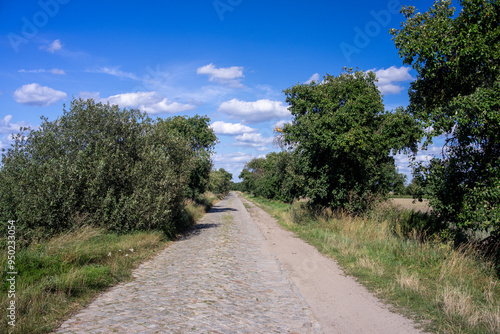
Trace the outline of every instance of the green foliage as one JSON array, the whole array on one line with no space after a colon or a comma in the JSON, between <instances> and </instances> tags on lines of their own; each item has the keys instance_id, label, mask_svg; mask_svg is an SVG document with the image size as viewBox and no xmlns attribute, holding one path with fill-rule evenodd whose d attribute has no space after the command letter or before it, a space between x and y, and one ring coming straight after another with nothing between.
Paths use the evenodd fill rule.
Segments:
<instances>
[{"instance_id":1,"label":"green foliage","mask_svg":"<svg viewBox=\"0 0 500 334\"><path fill-rule=\"evenodd\" d=\"M412 180L408 186L406 187L405 191L407 195L411 195L414 198L423 198L424 196L424 189L421 180L418 176L417 176L412 179Z\"/></svg>"},{"instance_id":2,"label":"green foliage","mask_svg":"<svg viewBox=\"0 0 500 334\"><path fill-rule=\"evenodd\" d=\"M275 199L287 202L292 202L294 198L298 198L301 194L301 187L300 183L303 178L297 171L297 163L296 156L292 153L288 151L283 151L278 153L274 152L267 154L265 158L255 158L246 164L239 177L243 179L241 186L241 190L253 193L255 195L264 197L270 199Z\"/></svg>"},{"instance_id":3,"label":"green foliage","mask_svg":"<svg viewBox=\"0 0 500 334\"><path fill-rule=\"evenodd\" d=\"M209 177L212 167L212 162L210 157L213 152L213 148L219 142L213 130L209 124L210 118L197 115L193 117L176 116L165 119L167 120L157 119L159 125L164 131L188 140L195 157L194 161L194 165L188 177L188 183L185 187L185 196L194 199L198 196L204 193L207 189L209 181Z\"/></svg>"},{"instance_id":4,"label":"green foliage","mask_svg":"<svg viewBox=\"0 0 500 334\"><path fill-rule=\"evenodd\" d=\"M397 169L392 169L392 167L390 171L392 178L391 176L390 183L390 191L391 191L396 195L405 195L406 193L406 189L405 185L406 181L407 178L405 174L398 173Z\"/></svg>"},{"instance_id":5,"label":"green foliage","mask_svg":"<svg viewBox=\"0 0 500 334\"><path fill-rule=\"evenodd\" d=\"M416 143L422 133L405 110L399 109L394 112L385 112L380 93L375 84L375 74L348 70L337 77L327 75L322 83L300 84L284 91L293 117L291 124L286 124L282 131L285 145L293 147L300 173L303 177L301 186L305 195L310 198L312 204L328 206L353 212L363 211L370 206L377 195L388 193L391 189L395 171L394 160L390 155L392 150L416 150Z\"/></svg>"},{"instance_id":6,"label":"green foliage","mask_svg":"<svg viewBox=\"0 0 500 334\"><path fill-rule=\"evenodd\" d=\"M368 287L409 317L420 320L425 332L440 333L500 333L500 325L498 309L500 305L500 285L492 262L478 256L473 247L468 246L455 249L448 243L444 243L442 237L446 237L433 221L434 218L422 213L398 209L385 205L378 206L366 214L355 217L339 213L333 214L329 211L307 213L307 208L302 204L284 205L267 199L247 197L276 218L280 224L324 253L335 258L348 274L358 278L360 283Z\"/></svg>"},{"instance_id":7,"label":"green foliage","mask_svg":"<svg viewBox=\"0 0 500 334\"><path fill-rule=\"evenodd\" d=\"M425 128L429 129L427 144L436 136L446 134L447 138L443 158L436 158L428 164L421 164L415 171L436 213L444 220L453 222L463 229L478 229L483 230L500 229L500 54L500 3L496 0L482 1L478 0L465 0L460 2L462 9L458 15L454 16L455 9L451 7L451 1L439 1L426 13L416 13L413 6L402 9L406 19L400 30L391 30L397 48L405 64L411 64L418 73L416 81L411 84L409 111Z\"/></svg>"},{"instance_id":8,"label":"green foliage","mask_svg":"<svg viewBox=\"0 0 500 334\"><path fill-rule=\"evenodd\" d=\"M192 124L198 134L198 120L206 124L206 119L198 118L185 120L186 126L175 132L168 120L154 122L138 110L121 110L116 106L80 99L71 101L71 108L54 122L43 118L40 128L28 130L18 135L12 147L2 155L2 167L0 171L0 217L2 231L6 228L5 222L15 219L19 237L30 239L36 233L51 235L71 228L82 223L88 223L111 230L121 231L159 229L170 235L178 228L175 217L179 215L184 205L184 189L189 180L190 174L201 160L194 150L209 145L201 132L198 142L185 134L187 126Z\"/></svg>"},{"instance_id":9,"label":"green foliage","mask_svg":"<svg viewBox=\"0 0 500 334\"><path fill-rule=\"evenodd\" d=\"M3 316L0 322L0 333L52 333L61 323L86 305L101 291L114 284L131 279L132 270L139 264L166 246L163 233L157 231L122 233L107 232L93 227L84 226L42 241L34 242L17 251L16 260L16 270L18 274L16 282L16 327L7 324L8 318ZM9 273L7 252L3 248L0 257L0 314L5 315L11 299L7 295Z\"/></svg>"},{"instance_id":10,"label":"green foliage","mask_svg":"<svg viewBox=\"0 0 500 334\"><path fill-rule=\"evenodd\" d=\"M232 174L228 172L222 168L218 169L220 170L215 170L211 171L209 178L209 184L208 189L212 192L221 196L225 196L230 191L232 184L231 179L232 181Z\"/></svg>"},{"instance_id":11,"label":"green foliage","mask_svg":"<svg viewBox=\"0 0 500 334\"><path fill-rule=\"evenodd\" d=\"M231 185L230 190L233 191L239 191L241 192L246 191L243 186L243 182L232 182Z\"/></svg>"}]
</instances>

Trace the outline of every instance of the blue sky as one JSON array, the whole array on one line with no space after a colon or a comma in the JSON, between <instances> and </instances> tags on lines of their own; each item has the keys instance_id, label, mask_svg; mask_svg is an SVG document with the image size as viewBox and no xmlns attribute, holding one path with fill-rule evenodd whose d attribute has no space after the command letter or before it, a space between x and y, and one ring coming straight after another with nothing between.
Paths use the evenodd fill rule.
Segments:
<instances>
[{"instance_id":1,"label":"blue sky","mask_svg":"<svg viewBox=\"0 0 500 334\"><path fill-rule=\"evenodd\" d=\"M390 28L399 28L403 18L399 13L401 5L412 5L421 11L427 11L434 1L407 0L338 2L330 1L191 0L177 1L161 1L1 0L0 7L0 148L8 148L11 142L10 134L25 124L36 128L42 115L54 120L62 114L63 104L68 105L73 97L92 98L130 108L138 108L149 113L153 118L177 115L207 115L220 141L213 157L215 168L222 167L231 172L236 180L245 162L279 149L272 144L274 126L290 120L283 90L299 83L322 79L325 74L339 75L344 66L375 71L387 110L408 104L407 88L417 73L403 64L388 32ZM409 174L408 159L398 155L396 160L400 171ZM424 159L433 153L440 153L441 147L432 146L428 152L421 152L419 158Z\"/></svg>"}]
</instances>

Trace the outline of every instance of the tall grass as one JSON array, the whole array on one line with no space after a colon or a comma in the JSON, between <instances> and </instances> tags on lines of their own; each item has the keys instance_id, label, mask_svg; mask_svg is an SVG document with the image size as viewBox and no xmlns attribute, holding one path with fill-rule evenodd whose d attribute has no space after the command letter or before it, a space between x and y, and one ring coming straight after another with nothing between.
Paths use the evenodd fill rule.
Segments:
<instances>
[{"instance_id":1,"label":"tall grass","mask_svg":"<svg viewBox=\"0 0 500 334\"><path fill-rule=\"evenodd\" d=\"M334 257L347 273L356 277L380 297L390 302L401 312L421 322L427 330L439 333L500 333L500 282L496 274L493 262L481 256L472 244L463 244L459 247L455 247L452 241L446 239L447 233L426 215L385 205L364 216L353 217L343 213L335 213L330 210L313 213L309 212L306 206L299 202L292 205L277 204L264 199L250 198L278 219L281 225L291 230L324 253Z\"/></svg>"},{"instance_id":2,"label":"tall grass","mask_svg":"<svg viewBox=\"0 0 500 334\"><path fill-rule=\"evenodd\" d=\"M7 310L10 299L7 293L9 285L6 279L8 271L7 250L0 248L1 283L0 288L0 333L47 333L52 331L79 309L85 306L101 291L120 282L129 280L133 269L146 259L152 256L167 246L169 242L163 233L158 231L136 232L125 234L111 233L99 228L88 226L82 226L71 231L43 240L35 241L17 251L15 267L18 273L16 277L16 316L15 327L8 325ZM181 223L187 227L204 214L209 206L216 201L216 197L209 194L203 197L205 201L203 205L190 201L186 201Z\"/></svg>"}]
</instances>

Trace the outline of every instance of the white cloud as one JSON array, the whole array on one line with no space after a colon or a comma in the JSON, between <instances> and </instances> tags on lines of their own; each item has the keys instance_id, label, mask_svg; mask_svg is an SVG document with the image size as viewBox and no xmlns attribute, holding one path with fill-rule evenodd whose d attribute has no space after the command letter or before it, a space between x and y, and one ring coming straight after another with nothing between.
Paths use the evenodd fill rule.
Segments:
<instances>
[{"instance_id":1,"label":"white cloud","mask_svg":"<svg viewBox=\"0 0 500 334\"><path fill-rule=\"evenodd\" d=\"M213 156L213 160L215 163L236 164L243 164L257 157L264 157L264 155L259 155L251 154L240 152L237 152L233 153L223 153L217 154Z\"/></svg>"},{"instance_id":2,"label":"white cloud","mask_svg":"<svg viewBox=\"0 0 500 334\"><path fill-rule=\"evenodd\" d=\"M429 146L425 151L420 147L418 152L414 159L410 159L410 156L403 154L397 154L393 155L395 160L395 164L399 172L405 174L408 178L408 182L412 177L412 163L416 163L420 162L427 163L434 158L442 158L443 150L446 154L446 147L433 144Z\"/></svg>"},{"instance_id":3,"label":"white cloud","mask_svg":"<svg viewBox=\"0 0 500 334\"><path fill-rule=\"evenodd\" d=\"M13 115L8 115L1 119L0 120L0 135L4 135L0 139L0 149L8 149L14 142L14 135L20 132L20 129L25 127L27 128L36 129L37 127L23 121L15 123L11 122Z\"/></svg>"},{"instance_id":4,"label":"white cloud","mask_svg":"<svg viewBox=\"0 0 500 334\"><path fill-rule=\"evenodd\" d=\"M65 71L61 69L52 69L47 71L50 72L48 73L59 75L66 75Z\"/></svg>"},{"instance_id":5,"label":"white cloud","mask_svg":"<svg viewBox=\"0 0 500 334\"><path fill-rule=\"evenodd\" d=\"M16 90L13 95L16 102L32 106L49 106L67 97L67 94L61 91L58 91L48 87L40 85L36 83L24 85Z\"/></svg>"},{"instance_id":6,"label":"white cloud","mask_svg":"<svg viewBox=\"0 0 500 334\"><path fill-rule=\"evenodd\" d=\"M139 78L132 73L125 72L118 69L117 67L113 68L104 67L94 71L90 71L88 72L98 73L102 73L111 75L122 78L127 78L135 80L139 80Z\"/></svg>"},{"instance_id":7,"label":"white cloud","mask_svg":"<svg viewBox=\"0 0 500 334\"><path fill-rule=\"evenodd\" d=\"M219 106L218 111L227 114L231 118L239 118L244 122L253 123L271 120L273 119L289 117L290 113L287 106L283 105L283 102L279 101L274 101L266 99L250 102L242 101L235 98L229 101L224 102Z\"/></svg>"},{"instance_id":8,"label":"white cloud","mask_svg":"<svg viewBox=\"0 0 500 334\"><path fill-rule=\"evenodd\" d=\"M233 153L220 153L213 156L214 164L216 168L223 168L227 171L233 174L233 180L237 182L240 174L245 164L254 158L262 158L266 156L264 155L251 154L240 152Z\"/></svg>"},{"instance_id":9,"label":"white cloud","mask_svg":"<svg viewBox=\"0 0 500 334\"><path fill-rule=\"evenodd\" d=\"M240 123L227 123L223 121L215 121L211 126L214 131L216 134L225 135L235 135L247 133L250 133L258 131L258 129L252 128L244 125Z\"/></svg>"},{"instance_id":10,"label":"white cloud","mask_svg":"<svg viewBox=\"0 0 500 334\"><path fill-rule=\"evenodd\" d=\"M79 97L85 100L91 98L97 101L99 101L101 100L99 92L93 92L83 91L79 93Z\"/></svg>"},{"instance_id":11,"label":"white cloud","mask_svg":"<svg viewBox=\"0 0 500 334\"><path fill-rule=\"evenodd\" d=\"M108 101L112 104L116 104L123 108L137 108L141 110L152 114L169 113L175 113L195 109L196 106L188 104L183 104L176 102L172 102L155 92L138 92L136 93L127 93L110 96L106 99L102 99Z\"/></svg>"},{"instance_id":12,"label":"white cloud","mask_svg":"<svg viewBox=\"0 0 500 334\"><path fill-rule=\"evenodd\" d=\"M262 151L267 149L266 145L272 144L274 139L273 137L264 137L259 133L245 133L243 134L235 137L236 140L235 145L239 146L243 146L252 147Z\"/></svg>"},{"instance_id":13,"label":"white cloud","mask_svg":"<svg viewBox=\"0 0 500 334\"><path fill-rule=\"evenodd\" d=\"M129 91L154 91L166 96L174 96L178 99L194 105L200 105L209 103L218 105L229 98L226 97L234 93L234 88L227 85L223 85L208 83L202 87L194 83L204 79L199 77L193 69L192 63L187 65L178 65L166 67L156 66L156 68L146 67L146 73L142 75L138 81L138 85Z\"/></svg>"},{"instance_id":14,"label":"white cloud","mask_svg":"<svg viewBox=\"0 0 500 334\"><path fill-rule=\"evenodd\" d=\"M320 81L320 77L319 73L316 73L312 75L309 79L309 80L306 81L305 84L309 84L313 82L318 83Z\"/></svg>"},{"instance_id":15,"label":"white cloud","mask_svg":"<svg viewBox=\"0 0 500 334\"><path fill-rule=\"evenodd\" d=\"M401 82L405 82L412 81L413 79L409 72L412 68L403 66L399 68L392 66L387 69L382 69L384 68L378 70L374 69L368 70L374 72L376 75L378 80L377 85L379 89L382 94L398 94L405 88L394 83Z\"/></svg>"},{"instance_id":16,"label":"white cloud","mask_svg":"<svg viewBox=\"0 0 500 334\"><path fill-rule=\"evenodd\" d=\"M3 149L8 149L14 142L13 137L10 133L9 135L3 136L0 140L0 150Z\"/></svg>"},{"instance_id":17,"label":"white cloud","mask_svg":"<svg viewBox=\"0 0 500 334\"><path fill-rule=\"evenodd\" d=\"M50 70L44 69L27 70L23 69L17 71L20 73L48 73L58 75L66 75L65 71L61 69L58 69L54 68L52 69L48 69Z\"/></svg>"},{"instance_id":18,"label":"white cloud","mask_svg":"<svg viewBox=\"0 0 500 334\"><path fill-rule=\"evenodd\" d=\"M243 72L243 67L238 66L234 66L225 68L217 68L211 63L197 69L197 74L208 75L211 82L218 82L229 85L235 87L243 87L239 79L244 77Z\"/></svg>"},{"instance_id":19,"label":"white cloud","mask_svg":"<svg viewBox=\"0 0 500 334\"><path fill-rule=\"evenodd\" d=\"M55 53L55 51L60 50L61 50L63 45L61 43L59 39L57 39L55 40L47 46L41 46L40 49L42 49L46 50L46 51L51 53Z\"/></svg>"},{"instance_id":20,"label":"white cloud","mask_svg":"<svg viewBox=\"0 0 500 334\"><path fill-rule=\"evenodd\" d=\"M261 85L256 85L255 87L258 91L258 96L261 97L269 99L278 99L282 97L282 92L283 91L274 89L272 86L263 84L259 84Z\"/></svg>"},{"instance_id":21,"label":"white cloud","mask_svg":"<svg viewBox=\"0 0 500 334\"><path fill-rule=\"evenodd\" d=\"M8 115L1 119L0 120L0 134L8 134L15 133L19 132L20 128L25 127L29 127L33 128L33 126L27 123L22 121L17 123L12 123L11 121L13 116L12 115Z\"/></svg>"},{"instance_id":22,"label":"white cloud","mask_svg":"<svg viewBox=\"0 0 500 334\"><path fill-rule=\"evenodd\" d=\"M279 121L273 125L273 129L278 128L276 127L283 128L284 124L289 124L292 122L288 120L281 120Z\"/></svg>"},{"instance_id":23,"label":"white cloud","mask_svg":"<svg viewBox=\"0 0 500 334\"><path fill-rule=\"evenodd\" d=\"M217 104L224 100L224 97L231 94L231 88L224 86L202 86L204 87L190 89L181 87L171 87L165 90L169 95L176 96L181 99L188 101L191 103L199 105L210 103Z\"/></svg>"},{"instance_id":24,"label":"white cloud","mask_svg":"<svg viewBox=\"0 0 500 334\"><path fill-rule=\"evenodd\" d=\"M386 95L391 95L391 94L395 95L401 93L401 91L405 88L402 86L400 86L392 84L386 84L384 85L378 85L381 94Z\"/></svg>"}]
</instances>

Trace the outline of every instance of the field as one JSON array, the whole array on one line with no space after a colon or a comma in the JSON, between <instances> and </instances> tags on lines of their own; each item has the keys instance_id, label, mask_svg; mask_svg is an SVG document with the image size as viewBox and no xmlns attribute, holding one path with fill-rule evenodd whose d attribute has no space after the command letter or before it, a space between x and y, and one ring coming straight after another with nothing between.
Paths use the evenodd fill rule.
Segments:
<instances>
[{"instance_id":1,"label":"field","mask_svg":"<svg viewBox=\"0 0 500 334\"><path fill-rule=\"evenodd\" d=\"M426 213L427 212L431 211L428 200L425 200L425 199L421 202L417 200L410 198L391 198L390 201L391 202L397 206L402 208L405 209L418 211Z\"/></svg>"}]
</instances>

